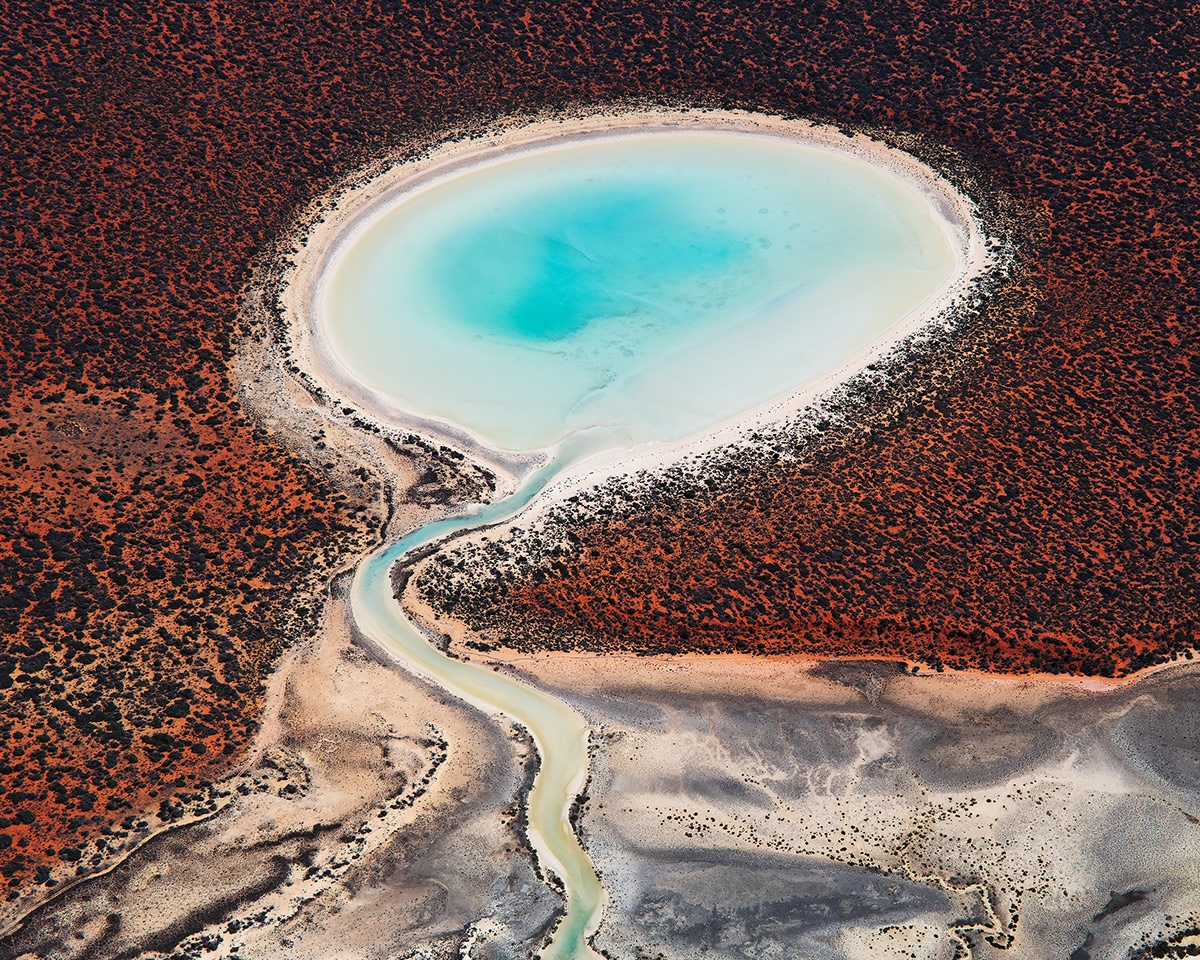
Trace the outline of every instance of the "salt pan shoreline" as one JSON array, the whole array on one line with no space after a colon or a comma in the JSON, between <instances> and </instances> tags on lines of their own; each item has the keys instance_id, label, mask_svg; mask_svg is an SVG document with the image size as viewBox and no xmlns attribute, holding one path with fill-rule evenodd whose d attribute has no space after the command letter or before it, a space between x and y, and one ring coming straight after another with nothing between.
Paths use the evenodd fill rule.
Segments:
<instances>
[{"instance_id":1,"label":"salt pan shoreline","mask_svg":"<svg viewBox=\"0 0 1200 960\"><path fill-rule=\"evenodd\" d=\"M972 203L939 174L909 154L860 134L848 135L834 127L747 112L651 109L531 120L516 118L438 146L414 160L383 160L315 204L312 224L284 276L280 306L289 331L291 360L314 381L335 392L343 404L388 430L430 434L486 465L503 478L502 490L513 489L529 472L550 459L554 450L499 451L460 425L403 411L382 393L361 383L347 371L330 346L320 307L323 285L344 250L371 224L402 200L451 176L552 144L635 136L658 130L719 131L795 140L869 163L902 179L923 199L932 218L943 228L956 257L954 273L942 289L892 325L882 336L824 373L767 402L679 442L603 452L573 466L527 508L524 519L566 497L571 491L635 469L651 469L741 441L755 432L790 419L872 363L881 360L925 326L947 315L952 307L970 297L975 283L995 266L988 239Z\"/></svg>"},{"instance_id":2,"label":"salt pan shoreline","mask_svg":"<svg viewBox=\"0 0 1200 960\"><path fill-rule=\"evenodd\" d=\"M349 417L362 408L377 430L426 432L461 447L472 461L485 464L501 477L496 494L518 493L510 514L503 502L486 511L502 523L562 501L569 490L630 469L664 465L683 456L735 442L757 428L785 419L903 343L910 335L963 299L992 265L984 232L968 201L931 170L896 149L807 123L741 114L651 111L509 127L478 142L452 143L415 162L399 165L347 192L311 230L284 281L281 305L292 334L290 357L308 380L341 395L333 404ZM360 383L339 363L323 320L322 287L342 252L385 210L443 177L544 145L594 137L622 137L688 126L692 129L795 139L820 149L837 150L903 176L923 200L931 220L942 227L954 256L954 271L940 289L852 357L776 399L681 442L650 444L633 450L605 447L572 457L561 454L571 438L550 449L522 452L496 450L460 426L406 413L380 392ZM360 564L352 590L355 624L403 664L489 712L506 714L529 729L543 762L529 798L527 833L540 859L564 882L567 909L560 926L545 948L547 956L569 958L597 956L589 945L602 916L604 894L569 822L587 771L587 725L558 700L539 698L526 685L437 655L393 606L388 568L445 534L481 528L468 515L446 526L432 525L374 552ZM531 471L540 463L550 468L538 478Z\"/></svg>"},{"instance_id":3,"label":"salt pan shoreline","mask_svg":"<svg viewBox=\"0 0 1200 960\"><path fill-rule=\"evenodd\" d=\"M655 869L671 877L670 869L686 866L700 844L683 832L700 816L707 816L708 796L691 796L685 790L677 796L656 787L617 790L623 774L659 776L662 768L645 758L662 743L667 754L679 755L676 745L667 737L637 729L624 714L609 717L603 713L639 696L653 706L661 702L667 712L680 714L704 705L701 728L710 725L711 703L728 698L729 705L720 705L741 717L746 699L769 704L771 701L787 701L787 716L791 721L808 713L837 715L842 703L850 723L876 714L881 691L886 693L886 701L912 711L950 714L952 726L988 725L987 733L1004 746L990 727L1001 705L1014 704L1019 714L1031 713L1042 705L1063 699L1104 705L1104 694L1134 698L1133 684L1146 678L1147 672L1162 673L1163 687L1137 699L1138 710L1153 706L1158 695L1166 702L1166 683L1187 691L1195 666L1164 665L1118 681L1106 681L1098 678L983 675L955 672L942 675L907 676L893 665L827 661L823 666L808 658L763 658L742 656L629 657L547 653L536 657L494 650L488 659L544 690L563 697L603 731L605 742L598 747L592 773L596 776L588 791L592 801L583 804L579 822L590 853L603 869L604 882L618 896L627 899L611 902L607 932L610 937L625 929L628 907L635 912L643 872L651 878ZM455 706L451 698L442 698L402 672L385 671L382 658L368 662L358 640L347 636L355 633L355 625L347 620L345 597L338 598L325 612L325 624L316 646L298 649L296 657L288 657L271 683L279 701L289 698L298 702L282 708L278 703L270 709L260 737L260 751L271 742L287 740L298 780L315 792L309 800L303 794L270 796L269 822L273 835L291 824L299 811L310 816L303 823L315 837L329 816L329 797L322 790L347 794L348 778L368 795L358 803L377 802L382 794L367 774L371 763L380 768L380 777L394 777L399 761L411 760L416 778L422 769L418 750L411 755L397 750L410 740L427 751L439 749L437 744L423 744L424 722L429 720L433 708L424 698L437 697L439 726L452 746L464 745L471 757L485 755L489 735L497 744L491 744L497 756L511 760L504 748L503 738L488 732L491 723L446 712L464 709ZM296 956L327 956L335 949L345 949L348 937L369 937L395 922L394 904L387 902L390 888L375 880L375 885L362 886L361 875L351 870L343 887L338 879L328 879L329 892L306 903L305 914L275 920L262 929L241 934L242 938L249 936L260 956L276 950L280 932L305 942L289 948ZM277 403L283 411L294 412L300 434L307 433L305 419L320 415L322 426L330 427L329 450L320 456L345 458L357 464L368 462L385 473L404 467L390 458L381 437L364 436L350 427L357 414L342 414L343 403L368 409L365 420L376 412L346 391L334 410L314 411L294 382L289 382L290 392L265 392L257 409L260 414L272 410ZM479 762L467 771L453 749L414 814L430 831L454 831L470 838L474 852L478 837L477 820L462 824L462 792L481 785L496 768ZM215 874L238 874L246 859L243 842L248 827L252 832L264 815L248 801L237 800L219 816L221 831L214 835L235 837L236 842L213 853L201 843L183 852L184 838L174 856L176 865L201 865ZM727 891L743 889L745 874L739 865L748 856L754 869L777 869L759 851L762 841L774 844L803 840L787 832L796 826L794 812L779 806L779 811L790 816L777 818L780 824L771 835L756 825L754 831L730 834L721 841L728 847L746 843L746 853L732 850L730 862L716 871L715 886ZM879 950L896 948L895 938L913 948L924 938L929 952L921 954L942 958L944 951L929 946L946 930L934 914L918 917L920 924L892 925L872 933L868 924L855 934L864 938L862 943L839 943L847 957L877 955ZM613 458L610 462L586 464L587 472L576 474L570 482L576 487L606 473L618 473L627 468L667 463L673 456L686 456L689 451L720 445L728 440L635 451L634 457ZM62 929L82 930L95 917L111 917L110 905L98 896L94 905L87 898L97 888L103 893L111 881L106 878L83 884L57 907L64 919ZM1040 767L1032 771L1063 793L1060 783L1066 782L1067 792L1080 792L1089 803L1095 779L1087 765L1075 755L1067 758L1081 768L1063 766L1062 758L1050 751L1043 775ZM1163 875L1170 883L1159 884L1169 893L1155 910L1169 909L1177 919L1184 918L1193 903L1185 888L1195 874L1193 862L1184 862L1179 872L1186 881L1172 886L1176 865L1164 858ZM1089 887L1071 878L1071 902L1085 919L1102 907L1111 885L1119 881L1097 875ZM422 509L415 504L393 503L396 512L389 511L388 534L394 536L463 504L461 496L447 508ZM410 836L410 826L400 832L391 819L381 820L372 809L369 818L356 807L341 814L351 825L359 821L372 825L380 852L392 857L386 848L392 830L397 829L397 836ZM503 463L512 471L506 475L508 487L514 486L537 462L537 454L503 459L503 454L482 448L472 453L492 464ZM470 903L458 905L464 916L486 916L487 920L465 926L467 940L463 942L474 945L481 936L495 936L499 927L492 909ZM817 802L824 823L831 813L849 827L880 818L874 805L865 817L855 810L841 810L836 796ZM447 868L443 862L405 850L411 857L405 866L414 876L433 878L428 886L439 886ZM1147 850L1182 851L1181 862L1193 856L1195 846L1180 843L1180 831L1174 820L1164 819L1163 841L1147 844ZM192 900L204 905L217 894L204 883L179 884L178 902L170 905L178 912L191 909ZM258 900L254 896L240 910L239 916L252 916L271 906L276 896L279 903L289 903L296 891L291 882ZM946 891L967 899L954 905L955 915L979 907L979 893L988 889L981 884L945 885ZM134 853L129 859L131 869L141 870L154 880L153 889L161 890L160 867L152 852ZM496 835L495 861L509 857L512 824L488 825L488 836ZM398 411L394 420L375 417L382 428L435 432L436 425L422 425ZM729 439L739 439L758 425L775 423L773 412L759 421L739 416L737 424L724 425ZM712 751L697 739L696 757L711 759L721 752L724 763L743 755L717 742ZM321 852L322 861L344 866L344 839L331 837L326 844L331 852ZM621 838L632 827L637 835L646 838L649 853L639 864L639 850L629 850ZM888 859L876 860L875 851L862 847L853 853L874 871L892 869ZM723 829L741 830L739 818L746 812L735 806L721 813ZM833 852L819 844L803 849L808 857L832 857L833 869L844 868ZM444 926L415 927L407 935L411 938L445 936ZM888 814L907 831L912 812L899 803ZM1064 849L1069 854L1074 833L1068 831L1054 840L1059 844L1052 862L1057 865ZM296 749L295 728L310 725L315 729L305 749ZM562 485L543 493L533 503L560 500L568 491ZM347 729L363 739L365 746L357 752L345 750ZM1140 936L1140 926L1152 932L1160 924L1154 913L1139 921L1137 928L1130 928ZM1065 935L1076 939L1058 945L1060 954L1083 941L1084 933L1068 930ZM342 692L334 699L340 713L332 718L327 681L335 683L335 689ZM129 917L156 919L155 909L142 904ZM296 684L296 657L308 659L303 684ZM1062 927L1057 899L1047 901L1054 927ZM294 349L291 359L300 361L311 379L319 371ZM1068 819L1068 824L1095 823L1101 826L1115 819L1105 810L1093 822ZM92 942L71 943L72 956L87 956ZM637 804L636 818L622 819L611 811ZM979 793L983 803L1009 799L993 790ZM932 802L923 796L914 798L915 812L928 811ZM1004 910L1009 904L1001 903L999 920L1006 920L1005 911L1012 917L1012 933L1016 932L1016 910ZM362 830L346 843L364 846L363 863L369 862ZM385 763L379 763L370 736L381 738ZM486 783L487 789L501 797L495 803L508 802L503 786ZM1172 817L1180 815L1160 800L1150 805L1152 812L1164 810ZM378 448L379 458L368 456L352 440ZM876 727L864 726L868 738L863 742L877 747ZM980 863L968 860L953 867L960 871L980 868ZM551 898L534 889L528 897L543 894L540 908L549 912ZM746 728L746 736L756 735L759 729L758 714ZM715 844L705 847L703 857L711 853L719 860L723 850ZM783 770L792 759L786 756L767 758ZM347 924L350 911L382 911L367 915L353 914L361 922ZM1182 721L1194 714L1186 708L1186 700L1175 713ZM321 776L325 764L341 767L336 776ZM1161 785L1147 776L1145 791L1161 791ZM903 341L899 334L879 346L882 351ZM1029 809L1043 819L1040 794ZM227 932L224 920L213 924L207 933ZM1131 708L1122 701L1119 710L1113 709L1112 717L1122 717ZM305 869L311 856L295 869L296 877L312 873ZM729 771L731 781L745 774L735 763ZM675 817L667 823L659 822L665 805ZM1034 915L1034 932L1037 932L1036 905L1026 908L1022 915ZM626 769L617 753L630 751L630 766ZM217 955L230 955L235 940L225 944ZM362 694L363 685L369 682L374 700ZM811 382L806 387L814 397L822 391ZM992 712L980 720L978 715L982 705ZM1023 838L1029 833L1020 823L1016 836ZM1129 793L1130 802L1140 802L1141 793ZM1117 782L1119 800L1126 796L1121 782ZM521 931L525 938L538 935L536 930ZM1005 876L985 877L995 883L1005 880ZM917 330L923 323L916 317L910 319ZM472 880L481 890L488 884L482 880ZM1065 868L1074 869L1074 862L1064 859ZM449 434L440 434L448 443L455 439ZM959 810L945 806L949 813L958 816ZM802 409L804 400L792 406L792 410ZM1035 723L1029 729L1040 730L1044 724ZM470 449L470 438L464 440L463 449ZM1136 769L1135 780L1147 775ZM956 844L953 850L964 851L964 844ZM511 851L515 863L522 854ZM645 933L630 927L636 937ZM1096 768L1111 781L1104 768ZM1091 903L1091 895L1099 896L1099 901ZM383 717L395 723L381 724ZM1194 819L1183 813L1193 827ZM318 877L312 884L326 883ZM317 382L333 384L322 377ZM789 890L795 888L789 875ZM827 378L836 386L836 377ZM111 888L123 892L119 884ZM469 656L479 659L473 650Z\"/></svg>"}]
</instances>

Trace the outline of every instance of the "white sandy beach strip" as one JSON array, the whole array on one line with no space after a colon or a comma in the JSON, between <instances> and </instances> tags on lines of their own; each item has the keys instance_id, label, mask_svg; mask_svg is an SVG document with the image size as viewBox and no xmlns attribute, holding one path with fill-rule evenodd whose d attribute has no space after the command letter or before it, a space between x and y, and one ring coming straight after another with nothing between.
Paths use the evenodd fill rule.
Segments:
<instances>
[{"instance_id":1,"label":"white sandy beach strip","mask_svg":"<svg viewBox=\"0 0 1200 960\"><path fill-rule=\"evenodd\" d=\"M591 139L629 137L661 130L720 131L790 139L865 161L906 181L925 202L932 219L942 227L956 256L955 268L949 282L868 345L824 373L755 408L679 442L606 451L580 463L556 479L522 514L526 521L577 490L622 473L661 467L684 458L741 441L751 434L790 419L873 362L885 357L918 330L947 313L993 265L986 235L971 203L946 180L910 155L862 135L848 135L830 126L740 111L649 109L553 118L518 118L434 148L415 160L382 160L314 203L310 227L286 275L282 306L290 332L292 361L345 405L388 430L420 433L460 449L501 476L501 492L513 489L527 473L551 456L551 450L507 451L494 449L463 426L400 409L390 397L358 381L337 358L323 323L322 299L325 284L343 251L372 223L403 200L463 172L541 148Z\"/></svg>"}]
</instances>

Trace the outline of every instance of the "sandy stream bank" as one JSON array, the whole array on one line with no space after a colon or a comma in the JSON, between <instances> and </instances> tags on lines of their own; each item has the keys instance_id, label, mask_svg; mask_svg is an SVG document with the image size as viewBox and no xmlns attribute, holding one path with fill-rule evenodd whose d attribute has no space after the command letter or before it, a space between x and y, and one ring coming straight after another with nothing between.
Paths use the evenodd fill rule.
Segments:
<instances>
[{"instance_id":1,"label":"sandy stream bank","mask_svg":"<svg viewBox=\"0 0 1200 960\"><path fill-rule=\"evenodd\" d=\"M596 943L616 956L735 956L814 955L947 957L966 943L981 956L1040 956L1038 950L1093 944L1093 956L1108 956L1186 924L1200 909L1189 879L1199 872L1197 781L1183 754L1195 738L1194 670L1174 667L1136 687L1056 680L903 675L893 665L800 663L739 658L518 658L497 650L491 664L566 700L594 727L591 780L574 819L609 892L609 911ZM109 874L66 892L8 941L16 954L94 957L125 955L292 956L522 956L537 948L559 905L537 880L521 826L521 801L535 762L522 732L465 706L388 662L348 619L343 584L326 606L320 633L286 655L272 683L270 710L232 802L209 820L147 844ZM284 354L258 358L247 406L300 446L318 423L324 431L321 459L369 467L382 480L376 509L392 537L436 518L483 489L474 473L439 500L419 497L420 459L397 457L394 441L406 433L432 434L491 470L497 496L510 491L546 456L498 454L451 426L414 420L346 379L308 324L297 324ZM763 424L791 416L853 371L848 365L689 444L617 454L591 463L534 500L521 522L580 487L626 470L649 468L740 439ZM286 285L285 309L303 312L340 236L402 190L404 173L392 172L343 197L311 231ZM504 141L517 150L538 135L573 136L619 117L546 122L444 150L459 164ZM941 308L940 302L910 317L855 362L884 353ZM982 268L987 242L967 231L960 274ZM716 114L660 111L639 115L661 124L712 122ZM1108 894L1145 883L1154 891L1103 916ZM1107 824L1137 823L1138 846L1097 860L1097 852L1127 842ZM899 164L906 155L858 137L855 148ZM730 119L782 134L798 124L739 115ZM979 804L1006 808L984 823L975 811Z\"/></svg>"}]
</instances>

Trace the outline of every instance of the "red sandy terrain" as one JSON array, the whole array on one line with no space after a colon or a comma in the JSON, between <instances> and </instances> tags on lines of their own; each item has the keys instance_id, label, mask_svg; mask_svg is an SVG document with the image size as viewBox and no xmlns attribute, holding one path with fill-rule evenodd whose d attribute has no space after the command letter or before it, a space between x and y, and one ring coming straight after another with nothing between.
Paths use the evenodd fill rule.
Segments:
<instances>
[{"instance_id":1,"label":"red sandy terrain","mask_svg":"<svg viewBox=\"0 0 1200 960\"><path fill-rule=\"evenodd\" d=\"M422 587L427 600L509 645L639 650L891 655L958 667L1114 675L1189 651L1196 643L1200 557L1197 313L1197 135L1200 113L1189 28L1142 8L1134 17L1043 8L988 24L917 9L884 18L845 4L803 43L775 45L797 83L821 63L827 73L812 95L828 114L930 131L974 160L1048 221L1049 232L1025 278L1044 298L997 347L963 365L958 382L913 405L865 439L809 454L793 465L756 463L681 497L665 485L629 510L585 509L570 531L580 547L513 578L489 572L465 586L448 562Z\"/></svg>"},{"instance_id":2,"label":"red sandy terrain","mask_svg":"<svg viewBox=\"0 0 1200 960\"><path fill-rule=\"evenodd\" d=\"M951 145L1049 218L1051 234L1036 268L1047 297L1037 315L932 408L809 471L766 470L729 495L652 508L642 520L584 531L590 550L568 577L520 586L502 609L642 648L661 645L664 628L681 648L721 649L747 638L773 649L938 649L948 663L980 658L1009 669L1034 665L1029 649L1097 647L1054 662L1099 672L1193 642L1197 574L1196 133L1196 23L1162 9L1043 3L987 8L851 3L730 5L672 2L593 5L501 4L119 4L107 9L8 3L1 5L0 276L0 652L4 721L0 726L0 871L15 890L112 819L177 785L213 776L250 738L263 677L284 642L285 613L326 543L348 537L354 518L310 468L272 446L238 414L224 364L248 267L306 201L379 148L480 115L628 96L699 98L926 133Z\"/></svg>"}]
</instances>

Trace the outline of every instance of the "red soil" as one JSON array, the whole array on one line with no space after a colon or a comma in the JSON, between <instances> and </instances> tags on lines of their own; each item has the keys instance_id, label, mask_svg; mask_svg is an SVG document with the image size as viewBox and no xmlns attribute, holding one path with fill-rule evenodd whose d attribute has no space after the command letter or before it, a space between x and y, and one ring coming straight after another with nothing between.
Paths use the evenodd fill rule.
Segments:
<instances>
[{"instance_id":1,"label":"red soil","mask_svg":"<svg viewBox=\"0 0 1200 960\"><path fill-rule=\"evenodd\" d=\"M959 667L1114 675L1185 652L1195 645L1200 604L1200 444L1197 286L1200 99L1189 55L1196 28L1143 8L1134 16L1034 6L981 24L965 11L939 13L913 5L886 18L849 4L800 43L772 48L789 62L788 98L805 89L825 113L929 131L990 170L1029 207L1045 214L1050 231L1028 276L1045 298L1014 334L963 369L959 381L866 439L793 465L762 466L689 497L650 495L627 520L577 520L572 531L582 547L515 578L487 574L475 585L432 580L423 587L429 600L511 645L635 650L890 655ZM819 63L824 82L805 87Z\"/></svg>"},{"instance_id":2,"label":"red soil","mask_svg":"<svg viewBox=\"0 0 1200 960\"><path fill-rule=\"evenodd\" d=\"M0 856L17 882L51 850L70 859L79 841L107 822L122 819L178 786L192 785L226 766L254 729L261 680L280 647L280 596L310 564L313 545L340 528L324 489L254 442L250 430L230 426L227 409L193 421L136 396L87 391L83 400L35 400L9 412L1 475L7 501L26 508L19 535L0 543L0 565L19 574L8 580L7 637L0 661L1 706L8 729L0 771L5 834L17 843Z\"/></svg>"},{"instance_id":3,"label":"red soil","mask_svg":"<svg viewBox=\"0 0 1200 960\"><path fill-rule=\"evenodd\" d=\"M626 96L703 97L932 134L987 167L1053 224L1041 272L1049 295L1037 318L935 409L810 475L763 475L734 501L694 502L668 562L645 522L591 532L583 579L531 585L508 609L561 610L601 636L618 629L634 645L656 644L665 625L689 648L734 643L718 606L669 592L670 579L709 586L741 569L725 592L750 636L782 649L861 630L865 647L931 643L944 632L993 629L1014 666L1026 662L1025 643L1051 633L1122 659L1134 637L1161 651L1195 629L1197 465L1195 23L1155 9L1043 3L988 8L831 3L810 10L794 4L620 3L597 6L501 3L186 5L166 1L101 9L0 4L0 153L7 165L0 187L0 467L0 648L5 676L0 772L0 870L14 887L31 882L34 868L157 791L212 775L248 741L266 668L283 644L281 618L320 546L352 523L310 468L273 449L238 416L223 363L248 265L303 203L380 146L483 114Z\"/></svg>"}]
</instances>

